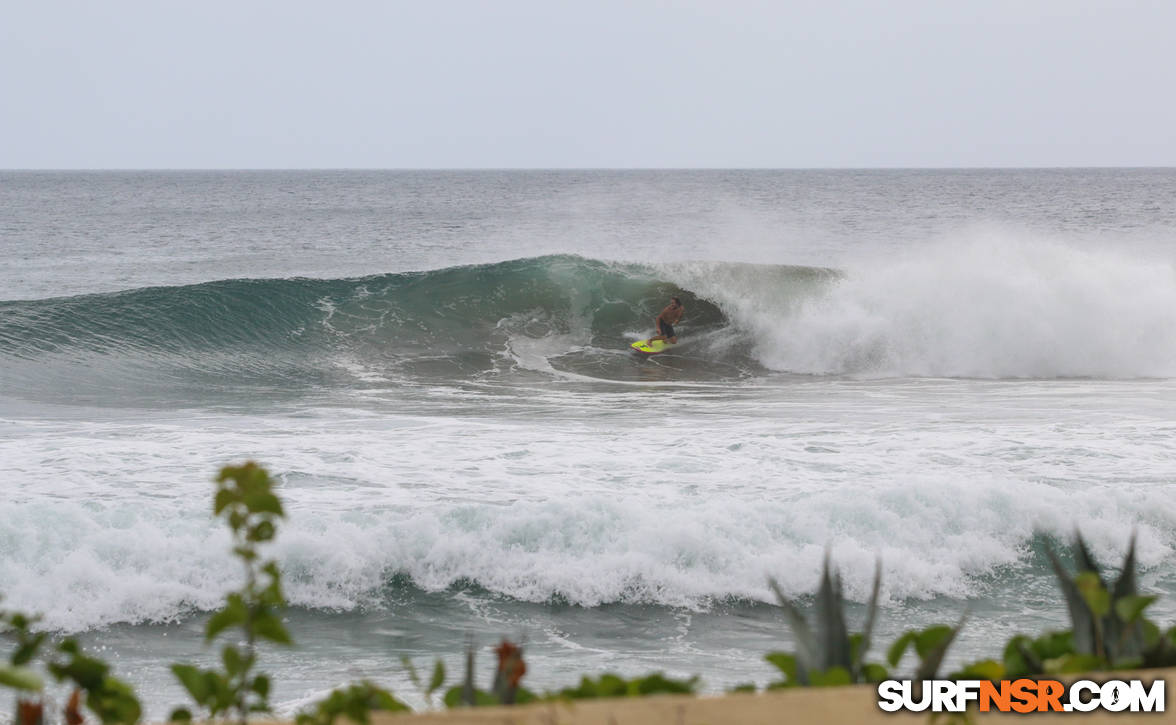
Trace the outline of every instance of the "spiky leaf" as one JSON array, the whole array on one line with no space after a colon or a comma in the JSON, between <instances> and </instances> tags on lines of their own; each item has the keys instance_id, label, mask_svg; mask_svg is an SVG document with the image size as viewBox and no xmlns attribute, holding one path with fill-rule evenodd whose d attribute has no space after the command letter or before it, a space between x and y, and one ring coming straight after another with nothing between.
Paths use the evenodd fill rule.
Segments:
<instances>
[{"instance_id":1,"label":"spiky leaf","mask_svg":"<svg viewBox=\"0 0 1176 725\"><path fill-rule=\"evenodd\" d=\"M1134 531L1130 539L1128 549L1120 574L1112 588L1113 599L1117 599L1138 595L1136 579L1136 557L1135 553L1136 545L1136 535Z\"/></svg>"},{"instance_id":2,"label":"spiky leaf","mask_svg":"<svg viewBox=\"0 0 1176 725\"><path fill-rule=\"evenodd\" d=\"M880 594L882 567L881 559L876 559L875 573L865 621L863 625L863 630L852 653L855 671L860 674L862 670L864 661L870 647L873 629L876 618L878 601Z\"/></svg>"},{"instance_id":3,"label":"spiky leaf","mask_svg":"<svg viewBox=\"0 0 1176 725\"><path fill-rule=\"evenodd\" d=\"M426 697L431 697L431 695L443 686L446 674L445 666L439 658L435 663L429 686L426 691Z\"/></svg>"},{"instance_id":4,"label":"spiky leaf","mask_svg":"<svg viewBox=\"0 0 1176 725\"><path fill-rule=\"evenodd\" d=\"M1103 585L1101 578L1094 572L1086 571L1078 574L1074 579L1074 584L1090 611L1096 618L1106 616L1111 610L1111 598L1110 594Z\"/></svg>"},{"instance_id":5,"label":"spiky leaf","mask_svg":"<svg viewBox=\"0 0 1176 725\"><path fill-rule=\"evenodd\" d=\"M1046 545L1045 550L1067 603L1071 619L1075 647L1080 653L1093 654L1096 648L1094 635L1095 627L1094 616L1081 593L1075 583L1067 573L1052 548Z\"/></svg>"},{"instance_id":6,"label":"spiky leaf","mask_svg":"<svg viewBox=\"0 0 1176 725\"><path fill-rule=\"evenodd\" d=\"M783 593L774 579L769 579L769 585L775 594L793 634L797 650L797 679L803 684L807 682L807 671L819 669L819 661L816 637L802 614Z\"/></svg>"},{"instance_id":7,"label":"spiky leaf","mask_svg":"<svg viewBox=\"0 0 1176 725\"><path fill-rule=\"evenodd\" d=\"M853 661L846 622L844 616L844 601L840 576L831 570L830 561L827 553L824 564L821 581L814 603L816 618L815 632L818 646L818 667L823 671L837 666L850 670L853 666Z\"/></svg>"},{"instance_id":8,"label":"spiky leaf","mask_svg":"<svg viewBox=\"0 0 1176 725\"><path fill-rule=\"evenodd\" d=\"M1076 532L1073 547L1074 555L1079 572L1094 572L1097 574L1101 572L1101 568L1096 560L1090 552L1088 547L1080 532ZM1100 582L1105 587L1105 582L1102 582L1100 575Z\"/></svg>"}]
</instances>

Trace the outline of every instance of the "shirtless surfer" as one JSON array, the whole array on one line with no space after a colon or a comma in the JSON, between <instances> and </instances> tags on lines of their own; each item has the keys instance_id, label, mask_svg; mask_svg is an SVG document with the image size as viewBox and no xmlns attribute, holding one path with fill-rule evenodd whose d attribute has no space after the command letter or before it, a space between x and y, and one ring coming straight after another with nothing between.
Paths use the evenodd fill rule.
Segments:
<instances>
[{"instance_id":1,"label":"shirtless surfer","mask_svg":"<svg viewBox=\"0 0 1176 725\"><path fill-rule=\"evenodd\" d=\"M673 296L668 306L662 310L655 320L656 334L648 340L651 343L658 340L665 340L674 345L678 341L672 326L680 321L684 313L684 308L678 296Z\"/></svg>"}]
</instances>

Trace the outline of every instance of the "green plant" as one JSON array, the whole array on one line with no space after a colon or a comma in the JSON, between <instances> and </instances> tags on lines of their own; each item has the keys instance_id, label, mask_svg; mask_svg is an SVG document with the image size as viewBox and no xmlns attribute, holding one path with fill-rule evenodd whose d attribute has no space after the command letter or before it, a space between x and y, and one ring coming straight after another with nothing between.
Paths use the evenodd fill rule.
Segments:
<instances>
[{"instance_id":1,"label":"green plant","mask_svg":"<svg viewBox=\"0 0 1176 725\"><path fill-rule=\"evenodd\" d=\"M919 681L936 679L939 668L947 651L966 621L967 615L964 615L956 626L936 625L920 631L907 631L896 640L887 651L887 662L895 668L907 650L912 648L920 660L912 679Z\"/></svg>"},{"instance_id":2,"label":"green plant","mask_svg":"<svg viewBox=\"0 0 1176 725\"><path fill-rule=\"evenodd\" d=\"M0 665L0 685L24 692L41 692L45 681L28 665L33 661L47 636L45 632L36 633L31 630L38 618L18 612L0 611L0 633L16 640L16 646L11 654L7 665Z\"/></svg>"},{"instance_id":3,"label":"green plant","mask_svg":"<svg viewBox=\"0 0 1176 725\"><path fill-rule=\"evenodd\" d=\"M768 581L783 610L796 642L796 653L774 652L764 657L784 675L784 680L770 684L770 688L797 686L819 686L881 681L888 677L885 667L865 662L876 617L881 578L881 563L877 565L862 633L849 634L844 611L845 603L840 575L832 569L827 555L813 605L816 621L811 625L798 608L782 592L774 578Z\"/></svg>"},{"instance_id":4,"label":"green plant","mask_svg":"<svg viewBox=\"0 0 1176 725\"><path fill-rule=\"evenodd\" d=\"M541 701L587 699L622 697L638 697L662 694L694 694L698 685L698 677L682 680L669 678L660 673L629 679L612 674L605 674L596 678L582 677L577 686L539 695L520 686L520 681L526 671L522 648L504 639L495 650L498 662L492 687L487 691L474 687L474 673L475 647L467 643L465 676L462 683L445 690L443 701L447 708L524 704ZM444 667L438 661L426 697L441 686L444 679ZM412 681L420 687L420 680L410 663L406 662Z\"/></svg>"},{"instance_id":5,"label":"green plant","mask_svg":"<svg viewBox=\"0 0 1176 725\"><path fill-rule=\"evenodd\" d=\"M70 709L79 721L81 717L77 703L81 692L86 694L86 705L104 725L137 723L142 713L140 703L129 685L109 674L110 668L105 661L85 655L77 641L68 637L55 647L56 654L67 656L62 660L51 660L45 663L48 670L58 682L71 682L76 688ZM31 666L48 638L45 632L33 632L32 627L40 618L17 612L0 612L0 633L8 635L15 639L16 645L7 665L0 666L0 684L27 694L39 694L43 690L44 680ZM37 702L26 701L18 698L18 722L36 721L43 718L43 706Z\"/></svg>"},{"instance_id":6,"label":"green plant","mask_svg":"<svg viewBox=\"0 0 1176 725\"><path fill-rule=\"evenodd\" d=\"M1068 574L1052 549L1047 546L1046 551L1065 597L1072 624L1073 647L1077 652L1105 659L1114 659L1126 655L1138 655L1142 648L1142 632L1136 621L1126 622L1118 615L1125 605L1136 605L1143 599L1142 606L1131 606L1134 620L1153 598L1138 597L1135 585L1134 556L1134 536L1131 541L1123 567L1113 589L1109 590L1099 571L1099 566L1089 551L1081 535L1077 533L1073 546L1073 553L1079 569L1075 576Z\"/></svg>"},{"instance_id":7,"label":"green plant","mask_svg":"<svg viewBox=\"0 0 1176 725\"><path fill-rule=\"evenodd\" d=\"M195 702L206 709L214 719L235 712L239 722L245 724L250 713L269 712L270 679L264 674L254 674L259 640L287 646L293 642L278 614L285 606L279 569L274 560L261 560L259 546L275 538L277 520L284 517L282 504L273 491L273 482L265 469L251 462L238 467L224 467L216 478L217 488L214 501L214 515L223 517L231 530L234 553L245 569L245 584L241 589L227 594L224 606L210 616L205 628L205 641L210 642L230 628L238 629L245 645L227 644L220 651L224 671L204 670L185 664L173 664L171 670ZM192 720L192 712L185 708L177 708L171 715L172 721Z\"/></svg>"},{"instance_id":8,"label":"green plant","mask_svg":"<svg viewBox=\"0 0 1176 725\"><path fill-rule=\"evenodd\" d=\"M338 717L344 717L360 725L369 725L371 713L375 711L390 712L411 712L410 708L390 693L365 680L357 684L332 691L326 698L316 704L314 710L309 713L302 713L296 716L296 725L332 725Z\"/></svg>"},{"instance_id":9,"label":"green plant","mask_svg":"<svg viewBox=\"0 0 1176 725\"><path fill-rule=\"evenodd\" d=\"M86 655L74 639L66 639L57 646L58 652L67 656L68 660L48 663L48 668L58 681L70 681L82 692L86 694L85 704L104 725L129 724L138 722L142 715L141 705L128 684L110 675L108 663Z\"/></svg>"},{"instance_id":10,"label":"green plant","mask_svg":"<svg viewBox=\"0 0 1176 725\"><path fill-rule=\"evenodd\" d=\"M1102 577L1098 563L1091 554L1081 534L1076 533L1072 550L1078 569L1075 575L1067 573L1054 551L1047 546L1046 551L1065 597L1071 619L1074 651L1077 655L1091 656L1112 666L1137 666L1141 664L1146 646L1142 613L1157 597L1143 596L1137 592L1135 565L1135 537L1132 536L1120 574L1111 587Z\"/></svg>"},{"instance_id":11,"label":"green plant","mask_svg":"<svg viewBox=\"0 0 1176 725\"><path fill-rule=\"evenodd\" d=\"M991 679L1014 678L1045 674L1064 674L1088 671L1144 667L1163 667L1176 665L1176 626L1163 632L1143 614L1157 597L1138 594L1135 566L1135 540L1133 535L1118 578L1109 586L1100 573L1100 568L1080 534L1076 533L1072 551L1078 570L1073 574L1068 573L1053 550L1047 547L1046 551L1066 601L1072 625L1070 630L1046 633L1034 638L1019 633L1008 641L999 661L991 659L974 662L952 676Z\"/></svg>"},{"instance_id":12,"label":"green plant","mask_svg":"<svg viewBox=\"0 0 1176 725\"><path fill-rule=\"evenodd\" d=\"M0 685L17 690L15 724L20 725L39 725L43 720L44 706L39 700L25 699L30 696L39 697L44 685L44 679L30 666L47 636L45 633L33 633L32 626L38 619L19 612L0 611L0 634L15 640L16 645L6 665L0 665Z\"/></svg>"},{"instance_id":13,"label":"green plant","mask_svg":"<svg viewBox=\"0 0 1176 725\"><path fill-rule=\"evenodd\" d=\"M428 707L433 708L432 698L434 693L444 685L446 671L443 662L439 659L435 660L433 671L429 683L425 686L415 666L409 657L401 656L401 662L411 681L424 698Z\"/></svg>"},{"instance_id":14,"label":"green plant","mask_svg":"<svg viewBox=\"0 0 1176 725\"><path fill-rule=\"evenodd\" d=\"M577 687L564 689L554 693L549 693L545 699L586 699L628 697L639 697L663 694L695 694L698 684L698 677L681 680L669 679L659 672L642 677L628 679L609 673L604 674L595 679L584 676Z\"/></svg>"}]
</instances>

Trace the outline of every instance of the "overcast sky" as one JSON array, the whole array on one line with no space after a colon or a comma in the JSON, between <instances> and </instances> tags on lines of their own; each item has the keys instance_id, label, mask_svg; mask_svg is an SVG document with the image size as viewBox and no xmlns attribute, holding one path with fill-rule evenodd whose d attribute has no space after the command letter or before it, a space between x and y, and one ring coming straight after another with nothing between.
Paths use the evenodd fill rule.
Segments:
<instances>
[{"instance_id":1,"label":"overcast sky","mask_svg":"<svg viewBox=\"0 0 1176 725\"><path fill-rule=\"evenodd\" d=\"M743 1L699 2L512 0L414 2L194 0L188 2L12 0L0 15L0 168L342 168L1140 166L1176 166L1176 2L1116 0Z\"/></svg>"}]
</instances>

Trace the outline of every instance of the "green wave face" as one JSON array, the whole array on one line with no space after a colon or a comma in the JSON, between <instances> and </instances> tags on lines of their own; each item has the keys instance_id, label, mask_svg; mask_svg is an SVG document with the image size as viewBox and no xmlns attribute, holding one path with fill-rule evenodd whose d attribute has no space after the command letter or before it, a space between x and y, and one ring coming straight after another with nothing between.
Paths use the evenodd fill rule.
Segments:
<instances>
[{"instance_id":1,"label":"green wave face","mask_svg":"<svg viewBox=\"0 0 1176 725\"><path fill-rule=\"evenodd\" d=\"M672 294L681 296L688 312L680 329L694 341L737 334L720 306L660 276L654 268L559 255L428 271L336 280L284 279L219 281L181 287L146 288L110 294L0 303L0 364L6 372L3 393L39 398L52 392L69 399L98 402L107 397L164 396L172 402L243 389L277 392L355 385L356 375L456 382L528 368L526 357L542 357L551 368L608 380L628 377L634 363L627 353L629 342L652 333L654 318ZM699 360L689 378L723 378L745 373L755 365L728 338L725 345L698 346ZM797 268L764 268L761 274L802 281L813 274Z\"/></svg>"}]
</instances>

